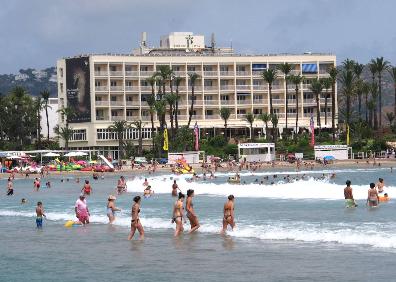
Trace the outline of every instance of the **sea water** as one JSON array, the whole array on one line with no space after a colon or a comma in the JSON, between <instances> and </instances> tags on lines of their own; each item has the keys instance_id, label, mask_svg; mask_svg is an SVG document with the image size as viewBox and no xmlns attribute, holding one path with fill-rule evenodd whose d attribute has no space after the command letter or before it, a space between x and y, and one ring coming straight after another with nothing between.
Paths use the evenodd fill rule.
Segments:
<instances>
[{"instance_id":1,"label":"sea water","mask_svg":"<svg viewBox=\"0 0 396 282\"><path fill-rule=\"evenodd\" d=\"M6 197L6 181L1 179L0 184L3 188L0 205L1 230L0 235L0 281L99 281L120 280L145 281L317 281L370 281L379 279L394 281L396 257L396 212L395 201L391 198L396 197L396 180L389 168L370 168L350 169L346 168L295 172L275 169L263 172L241 172L242 185L229 184L225 182L232 173L218 173L216 179L191 181L187 175L176 176L166 173L151 175L142 173L136 176L125 174L129 191L117 197L116 206L121 208L114 225L110 226L106 215L107 196L115 193L115 187L118 176L107 174L104 179L92 180L93 193L87 199L91 215L91 225L84 227L65 228L63 223L74 218L74 204L81 190L84 178L77 184L73 175L53 176L43 179L42 183L51 181L51 188L41 188L39 192L33 192L33 179L16 179L14 196ZM184 193L188 189L195 189L194 207L199 218L201 227L197 233L173 238L174 226L171 222L172 207L175 200L170 194L174 179ZM143 242L126 240L130 226L130 212L133 196L142 194L144 188L142 184L146 176L155 194L147 199L142 199L141 218L147 237ZM370 182L376 182L380 176L385 179L386 191L392 200L374 209L366 207L367 190ZM219 234L222 223L222 210L228 194L235 195L235 212L237 228L223 236ZM347 179L351 180L353 191L359 207L351 209L344 208L343 191ZM41 231L35 228L35 207L38 200L43 202L47 218ZM305 174L305 179L289 183L284 177L296 178ZM20 204L21 198L27 198L27 204ZM334 179L327 177L333 173L337 173ZM186 232L190 225L185 224Z\"/></svg>"}]
</instances>

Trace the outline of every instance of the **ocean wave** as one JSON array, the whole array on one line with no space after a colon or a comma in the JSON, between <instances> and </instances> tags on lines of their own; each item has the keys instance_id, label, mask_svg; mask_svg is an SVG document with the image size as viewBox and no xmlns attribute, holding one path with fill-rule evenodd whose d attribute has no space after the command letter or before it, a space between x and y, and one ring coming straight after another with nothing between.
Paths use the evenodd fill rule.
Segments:
<instances>
[{"instance_id":1,"label":"ocean wave","mask_svg":"<svg viewBox=\"0 0 396 282\"><path fill-rule=\"evenodd\" d=\"M302 222L304 221L289 223L273 221L264 223L260 225L251 224L247 224L243 222L237 223L237 228L233 231L228 231L227 235L236 238L252 238L262 240L285 240L318 243L335 243L345 245L364 245L379 248L396 249L396 234L393 227L384 230L384 224L376 223L366 223L362 224L342 223L333 224ZM158 218L149 218L141 217L142 224L146 230L154 229L174 229L174 224L171 223L170 219ZM198 232L213 234L218 234L222 225L220 220L210 221L213 223L207 224L201 219L203 223ZM74 220L75 216L71 213L61 213L53 212L47 214L47 220L59 222L64 222L68 220ZM29 212L6 210L0 210L0 216L15 217L26 217L31 218L35 217L35 213ZM92 224L107 224L108 220L106 216L102 215L91 215L90 220ZM126 227L130 227L130 218L118 216L114 224L118 226ZM186 224L185 229L189 229L188 224ZM394 222L389 224L393 226Z\"/></svg>"},{"instance_id":2,"label":"ocean wave","mask_svg":"<svg viewBox=\"0 0 396 282\"><path fill-rule=\"evenodd\" d=\"M344 191L345 185L334 184L325 179L323 180L316 180L311 177L306 180L302 180L289 183L278 182L272 185L266 184L246 184L238 185L226 183L218 183L207 181L196 181L190 182L186 177L176 177L176 178L161 176L148 178L149 183L156 194L170 194L173 180L176 179L179 187L184 193L189 189L194 189L196 195L202 194L220 196L225 196L232 194L236 197L263 198L290 199L310 199L333 200L339 200L344 199ZM142 178L136 178L127 182L128 192L135 193L142 193L144 189ZM368 185L352 185L354 198L358 200L363 200L367 199ZM392 198L392 192L396 187L389 186L384 189Z\"/></svg>"}]
</instances>

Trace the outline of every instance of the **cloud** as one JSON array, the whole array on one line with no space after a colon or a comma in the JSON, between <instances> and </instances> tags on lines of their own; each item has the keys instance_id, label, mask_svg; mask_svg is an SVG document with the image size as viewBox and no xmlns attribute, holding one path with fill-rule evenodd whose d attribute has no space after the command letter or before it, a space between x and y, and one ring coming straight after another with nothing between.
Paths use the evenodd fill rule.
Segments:
<instances>
[{"instance_id":1,"label":"cloud","mask_svg":"<svg viewBox=\"0 0 396 282\"><path fill-rule=\"evenodd\" d=\"M67 0L43 0L39 1L5 0L0 11L0 51L2 55L0 61L0 73L14 73L20 68L54 66L58 58L83 53L102 53L106 52L127 53L137 46L141 31L147 31L150 44L159 46L159 36L175 31L190 31L207 35L208 42L211 33L215 32L218 45L233 46L241 53L301 53L305 51L336 53L339 62L349 56L364 63L374 56L383 56L391 62L396 62L396 54L392 51L396 41L393 29L396 19L393 15L396 5L395 1L344 0L280 0L252 1L222 0L217 1L203 0L199 1L185 0L81 0L77 1Z\"/></svg>"}]
</instances>

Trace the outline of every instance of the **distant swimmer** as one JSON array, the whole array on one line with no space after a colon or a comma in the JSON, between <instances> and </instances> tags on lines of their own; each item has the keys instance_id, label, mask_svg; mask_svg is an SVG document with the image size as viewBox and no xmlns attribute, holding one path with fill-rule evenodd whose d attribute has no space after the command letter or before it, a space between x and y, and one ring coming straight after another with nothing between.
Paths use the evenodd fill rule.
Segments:
<instances>
[{"instance_id":1,"label":"distant swimmer","mask_svg":"<svg viewBox=\"0 0 396 282\"><path fill-rule=\"evenodd\" d=\"M79 224L83 224L84 225L89 224L89 217L90 215L85 197L86 196L82 193L77 200L75 204L75 214L79 221Z\"/></svg>"},{"instance_id":2,"label":"distant swimmer","mask_svg":"<svg viewBox=\"0 0 396 282\"><path fill-rule=\"evenodd\" d=\"M176 184L176 180L175 179L172 185L172 193L171 193L173 197L177 197L178 193L177 195L178 192L177 191L178 189L181 193L180 187L179 189L177 182Z\"/></svg>"},{"instance_id":3,"label":"distant swimmer","mask_svg":"<svg viewBox=\"0 0 396 282\"><path fill-rule=\"evenodd\" d=\"M85 196L87 195L91 195L92 189L91 184L90 186L89 180L85 180L85 183L81 191L82 192L83 192Z\"/></svg>"},{"instance_id":4,"label":"distant swimmer","mask_svg":"<svg viewBox=\"0 0 396 282\"><path fill-rule=\"evenodd\" d=\"M131 223L131 229L130 233L128 237L128 240L132 240L133 237L137 229L140 235L139 239L142 240L144 239L144 230L142 225L140 221L139 215L140 211L141 197L139 196L135 196L133 200L135 202L134 203L131 210L131 218L132 216Z\"/></svg>"},{"instance_id":5,"label":"distant swimmer","mask_svg":"<svg viewBox=\"0 0 396 282\"><path fill-rule=\"evenodd\" d=\"M375 187L376 187L374 183L370 183L370 189L368 191L368 195L367 202L370 207L374 207L378 206L379 198L378 193Z\"/></svg>"},{"instance_id":6,"label":"distant swimmer","mask_svg":"<svg viewBox=\"0 0 396 282\"><path fill-rule=\"evenodd\" d=\"M39 178L35 178L33 185L36 192L39 191L41 185L40 182Z\"/></svg>"},{"instance_id":7,"label":"distant swimmer","mask_svg":"<svg viewBox=\"0 0 396 282\"><path fill-rule=\"evenodd\" d=\"M155 191L151 190L151 186L149 184L144 190L144 196L145 198L149 198L150 196L154 194L154 192Z\"/></svg>"},{"instance_id":8,"label":"distant swimmer","mask_svg":"<svg viewBox=\"0 0 396 282\"><path fill-rule=\"evenodd\" d=\"M173 208L172 219L172 223L175 223L176 225L174 236L176 237L181 233L184 231L183 224L183 219L185 224L186 221L184 217L183 202L185 198L185 196L183 193L179 192L178 196L178 200L175 203Z\"/></svg>"},{"instance_id":9,"label":"distant swimmer","mask_svg":"<svg viewBox=\"0 0 396 282\"><path fill-rule=\"evenodd\" d=\"M21 204L26 204L27 202L28 201L24 198L21 199Z\"/></svg>"},{"instance_id":10,"label":"distant swimmer","mask_svg":"<svg viewBox=\"0 0 396 282\"><path fill-rule=\"evenodd\" d=\"M107 211L107 215L109 219L109 224L112 224L115 220L115 212L117 211L121 211L121 209L120 209L115 206L115 202L116 198L114 195L110 195L108 196Z\"/></svg>"},{"instance_id":11,"label":"distant swimmer","mask_svg":"<svg viewBox=\"0 0 396 282\"><path fill-rule=\"evenodd\" d=\"M146 177L144 183L143 181L143 186L148 186L149 184L148 180L147 179Z\"/></svg>"},{"instance_id":12,"label":"distant swimmer","mask_svg":"<svg viewBox=\"0 0 396 282\"><path fill-rule=\"evenodd\" d=\"M223 215L223 227L221 233L222 234L224 234L226 231L229 224L233 230L235 226L234 217L234 197L233 195L229 195L228 197L228 201L224 204Z\"/></svg>"},{"instance_id":13,"label":"distant swimmer","mask_svg":"<svg viewBox=\"0 0 396 282\"><path fill-rule=\"evenodd\" d=\"M352 188L350 186L352 181L348 180L346 182L346 187L344 188L344 192L345 204L347 208L357 207L357 205L353 197Z\"/></svg>"},{"instance_id":14,"label":"distant swimmer","mask_svg":"<svg viewBox=\"0 0 396 282\"><path fill-rule=\"evenodd\" d=\"M200 226L198 219L198 218L195 213L193 206L192 198L194 197L194 190L190 189L187 191L186 208L186 215L190 222L191 228L189 232L190 233L191 233L197 230Z\"/></svg>"},{"instance_id":15,"label":"distant swimmer","mask_svg":"<svg viewBox=\"0 0 396 282\"><path fill-rule=\"evenodd\" d=\"M39 201L37 204L36 211L36 225L38 229L42 229L43 217L46 217L45 213L44 215L44 211L43 207L42 202Z\"/></svg>"},{"instance_id":16,"label":"distant swimmer","mask_svg":"<svg viewBox=\"0 0 396 282\"><path fill-rule=\"evenodd\" d=\"M7 196L9 196L13 195L14 191L13 187L13 183L11 179L12 178L8 178L7 185Z\"/></svg>"},{"instance_id":17,"label":"distant swimmer","mask_svg":"<svg viewBox=\"0 0 396 282\"><path fill-rule=\"evenodd\" d=\"M379 202L386 202L390 200L390 199L387 193L383 193L385 194L383 196L379 196Z\"/></svg>"},{"instance_id":18,"label":"distant swimmer","mask_svg":"<svg viewBox=\"0 0 396 282\"><path fill-rule=\"evenodd\" d=\"M126 192L126 182L124 176L120 176L119 180L117 182L117 193L119 194L123 194L121 193Z\"/></svg>"},{"instance_id":19,"label":"distant swimmer","mask_svg":"<svg viewBox=\"0 0 396 282\"><path fill-rule=\"evenodd\" d=\"M377 190L379 194L384 192L384 182L383 178L379 178L379 180L376 185L377 186Z\"/></svg>"}]
</instances>

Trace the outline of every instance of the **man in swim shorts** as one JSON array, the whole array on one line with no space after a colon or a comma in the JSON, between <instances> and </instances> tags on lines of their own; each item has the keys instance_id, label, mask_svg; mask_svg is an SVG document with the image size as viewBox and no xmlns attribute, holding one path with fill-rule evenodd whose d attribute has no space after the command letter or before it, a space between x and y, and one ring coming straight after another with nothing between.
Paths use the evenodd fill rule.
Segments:
<instances>
[{"instance_id":1,"label":"man in swim shorts","mask_svg":"<svg viewBox=\"0 0 396 282\"><path fill-rule=\"evenodd\" d=\"M44 213L44 208L43 210L42 202L38 202L37 204L36 211L36 225L38 229L42 229L43 216L44 217L46 217Z\"/></svg>"},{"instance_id":2,"label":"man in swim shorts","mask_svg":"<svg viewBox=\"0 0 396 282\"><path fill-rule=\"evenodd\" d=\"M347 208L357 207L357 205L353 197L352 188L350 186L352 181L348 180L346 182L346 187L344 188L344 192L345 204Z\"/></svg>"}]
</instances>

